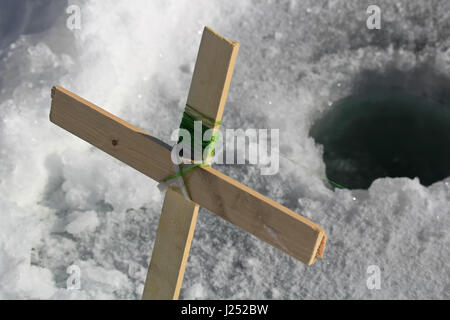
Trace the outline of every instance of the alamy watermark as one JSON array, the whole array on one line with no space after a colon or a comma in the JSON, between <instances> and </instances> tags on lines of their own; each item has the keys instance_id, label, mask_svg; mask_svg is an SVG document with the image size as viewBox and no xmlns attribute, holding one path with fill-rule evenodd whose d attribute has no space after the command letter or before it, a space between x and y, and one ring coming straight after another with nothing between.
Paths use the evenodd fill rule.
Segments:
<instances>
[{"instance_id":1,"label":"alamy watermark","mask_svg":"<svg viewBox=\"0 0 450 320\"><path fill-rule=\"evenodd\" d=\"M381 288L381 270L379 266L377 265L371 265L367 267L367 274L369 275L366 281L366 285L369 290L380 290Z\"/></svg>"},{"instance_id":2,"label":"alamy watermark","mask_svg":"<svg viewBox=\"0 0 450 320\"><path fill-rule=\"evenodd\" d=\"M377 29L377 30L381 29L381 10L379 6L375 5L371 5L367 8L366 13L370 15L369 16L366 21L366 25L369 30Z\"/></svg>"},{"instance_id":3,"label":"alamy watermark","mask_svg":"<svg viewBox=\"0 0 450 320\"><path fill-rule=\"evenodd\" d=\"M81 270L79 266L75 265L71 265L66 269L66 273L70 275L66 281L66 286L67 290L80 290L81 288Z\"/></svg>"},{"instance_id":4,"label":"alamy watermark","mask_svg":"<svg viewBox=\"0 0 450 320\"><path fill-rule=\"evenodd\" d=\"M274 175L278 173L279 167L279 129L236 129L225 129L225 135L220 131L216 131L209 129L202 133L202 121L194 121L194 139L192 140L191 133L185 129L177 129L172 132L171 141L179 141L173 148L171 155L172 162L177 165L193 163L202 163L207 162L213 164L244 164L261 165L261 175ZM204 141L211 141L212 138L215 141L206 148L201 147ZM193 146L190 145L193 140L194 142Z\"/></svg>"},{"instance_id":5,"label":"alamy watermark","mask_svg":"<svg viewBox=\"0 0 450 320\"><path fill-rule=\"evenodd\" d=\"M70 15L69 16L66 21L66 27L70 30L80 30L81 28L81 10L79 6L75 5L71 5L66 8L66 13Z\"/></svg>"}]
</instances>

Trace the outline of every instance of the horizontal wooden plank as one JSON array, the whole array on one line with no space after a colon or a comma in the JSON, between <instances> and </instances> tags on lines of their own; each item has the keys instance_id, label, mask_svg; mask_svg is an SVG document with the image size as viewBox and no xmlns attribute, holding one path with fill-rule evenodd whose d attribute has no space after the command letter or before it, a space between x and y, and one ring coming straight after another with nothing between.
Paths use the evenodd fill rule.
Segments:
<instances>
[{"instance_id":1,"label":"horizontal wooden plank","mask_svg":"<svg viewBox=\"0 0 450 320\"><path fill-rule=\"evenodd\" d=\"M185 182L193 200L201 206L277 248L308 265L314 263L317 257L323 257L323 248L319 250L320 243L325 240L325 233L323 229L313 222L246 186L210 167L203 167L202 170L196 170L188 173Z\"/></svg>"},{"instance_id":2,"label":"horizontal wooden plank","mask_svg":"<svg viewBox=\"0 0 450 320\"><path fill-rule=\"evenodd\" d=\"M52 103L50 115L50 121L65 129L75 135L134 168L155 180L160 181L166 177L175 173L171 160L170 153L171 147L140 129L128 123L84 99L61 87L57 86L52 89Z\"/></svg>"},{"instance_id":3,"label":"horizontal wooden plank","mask_svg":"<svg viewBox=\"0 0 450 320\"><path fill-rule=\"evenodd\" d=\"M317 257L322 255L325 242L325 234L323 229L315 223L221 173L209 167L202 167L192 171L185 179L193 201L203 207L308 265L314 263ZM50 120L56 124L127 164L146 175L158 181L175 173L171 160L169 146L141 130L116 117L97 106L60 87L53 87L52 92L52 103L50 115Z\"/></svg>"}]
</instances>

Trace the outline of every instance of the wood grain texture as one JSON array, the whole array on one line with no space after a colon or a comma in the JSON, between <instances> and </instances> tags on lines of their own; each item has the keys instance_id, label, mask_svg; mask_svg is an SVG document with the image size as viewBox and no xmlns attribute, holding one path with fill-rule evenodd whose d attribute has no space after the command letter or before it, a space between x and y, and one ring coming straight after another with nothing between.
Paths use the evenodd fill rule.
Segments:
<instances>
[{"instance_id":1,"label":"wood grain texture","mask_svg":"<svg viewBox=\"0 0 450 320\"><path fill-rule=\"evenodd\" d=\"M52 102L50 116L49 120L75 135L134 168L155 180L159 181L175 173L171 160L170 152L171 147L140 129L128 123L84 99L61 87L57 86L52 88Z\"/></svg>"},{"instance_id":2,"label":"wood grain texture","mask_svg":"<svg viewBox=\"0 0 450 320\"><path fill-rule=\"evenodd\" d=\"M166 193L152 256L144 288L142 299L178 299L181 286L195 228L199 206L169 189ZM231 80L239 44L227 40L210 29L205 27L202 38L188 96L189 105L198 111L217 121L221 120L224 106Z\"/></svg>"},{"instance_id":3,"label":"wood grain texture","mask_svg":"<svg viewBox=\"0 0 450 320\"><path fill-rule=\"evenodd\" d=\"M315 223L236 181L212 168L206 167L200 167L190 172L185 180L193 201L203 207L308 265L312 264L321 253L319 247L324 237L324 230ZM122 161L155 180L159 181L175 173L171 160L169 147L157 139L70 92L60 87L55 87L52 102L50 118L56 124ZM117 139L118 145L112 145L112 139Z\"/></svg>"},{"instance_id":4,"label":"wood grain texture","mask_svg":"<svg viewBox=\"0 0 450 320\"><path fill-rule=\"evenodd\" d=\"M192 202L187 200L179 193L169 188L166 193L160 218L151 260L148 271L142 299L147 300L166 299L164 300L178 299L182 283L197 219L199 206Z\"/></svg>"}]
</instances>

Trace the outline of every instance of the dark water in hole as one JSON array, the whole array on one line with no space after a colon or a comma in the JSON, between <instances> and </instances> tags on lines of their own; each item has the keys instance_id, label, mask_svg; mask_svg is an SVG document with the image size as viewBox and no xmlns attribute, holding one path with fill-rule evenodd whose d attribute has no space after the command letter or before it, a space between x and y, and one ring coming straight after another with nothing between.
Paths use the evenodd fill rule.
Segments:
<instances>
[{"instance_id":1,"label":"dark water in hole","mask_svg":"<svg viewBox=\"0 0 450 320\"><path fill-rule=\"evenodd\" d=\"M312 127L310 133L317 143L324 145L324 159L326 166L326 173L328 178L350 189L368 188L375 179L382 177L418 177L421 183L426 186L450 176L450 106L435 102L416 96L407 94L400 91L391 90L373 95L367 94L350 96L340 101Z\"/></svg>"}]
</instances>

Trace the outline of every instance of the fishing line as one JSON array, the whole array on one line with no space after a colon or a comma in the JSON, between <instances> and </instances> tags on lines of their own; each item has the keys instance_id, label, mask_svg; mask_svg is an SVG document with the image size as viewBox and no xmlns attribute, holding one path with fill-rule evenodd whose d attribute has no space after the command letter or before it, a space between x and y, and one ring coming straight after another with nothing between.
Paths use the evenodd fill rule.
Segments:
<instances>
[{"instance_id":1,"label":"fishing line","mask_svg":"<svg viewBox=\"0 0 450 320\"><path fill-rule=\"evenodd\" d=\"M185 174L198 167L210 166L210 160L215 154L215 150L219 137L220 131L218 127L220 124L224 129L228 129L223 123L205 115L187 104L186 105L179 128L187 130L190 135L190 141L188 142L191 150L191 155L193 155L196 149L202 151L202 163L191 163L182 167L174 174L162 180L163 183L167 183L173 180L182 178ZM341 189L346 189L346 187L329 178L323 179L320 175L301 163L290 158L278 151L274 151L280 157L288 161L297 167L301 167L305 171L312 175L317 177L324 182L328 182L335 187ZM201 135L202 139L195 139L195 122L197 121L201 122ZM210 141L203 141L203 137L206 131L211 129L215 129ZM177 144L182 143L182 138L180 135ZM206 157L203 157L205 150L208 150ZM239 134L246 136L244 132L238 131ZM183 142L186 146L186 141ZM206 162L204 158L208 159Z\"/></svg>"}]
</instances>

